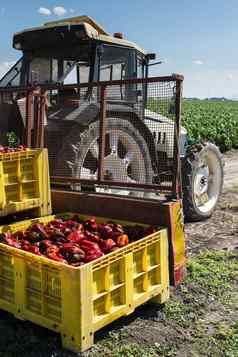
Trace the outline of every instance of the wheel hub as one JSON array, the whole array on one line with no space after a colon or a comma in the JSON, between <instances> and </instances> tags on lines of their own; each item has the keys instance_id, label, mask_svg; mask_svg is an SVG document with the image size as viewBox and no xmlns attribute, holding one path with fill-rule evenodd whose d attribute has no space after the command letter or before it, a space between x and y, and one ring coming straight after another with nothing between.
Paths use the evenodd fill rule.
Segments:
<instances>
[{"instance_id":1,"label":"wheel hub","mask_svg":"<svg viewBox=\"0 0 238 357\"><path fill-rule=\"evenodd\" d=\"M207 177L203 176L200 181L200 185L202 186L207 185L208 179L207 181Z\"/></svg>"},{"instance_id":2,"label":"wheel hub","mask_svg":"<svg viewBox=\"0 0 238 357\"><path fill-rule=\"evenodd\" d=\"M204 176L203 175L200 179L200 191L201 193L208 190L208 177Z\"/></svg>"},{"instance_id":3,"label":"wheel hub","mask_svg":"<svg viewBox=\"0 0 238 357\"><path fill-rule=\"evenodd\" d=\"M113 152L104 158L104 178L107 179L124 182L132 181L132 179L128 176L128 172L127 171L129 162L125 159L121 159L116 153Z\"/></svg>"},{"instance_id":4,"label":"wheel hub","mask_svg":"<svg viewBox=\"0 0 238 357\"><path fill-rule=\"evenodd\" d=\"M103 179L105 180L126 183L146 182L146 169L143 156L144 154L139 145L135 140L133 136L128 133L116 128L107 131L107 141L109 145L108 149L110 150L104 158L103 161ZM92 155L98 162L99 154L99 142L96 136L88 148L88 152L90 152L90 157L88 157L86 153L83 164L80 169L80 177L83 178L97 179L98 173L98 166L96 169L90 168L90 162ZM112 188L96 187L97 192L109 192L118 193L124 195L130 195L134 193L125 188L126 189L120 187L111 189ZM140 192L136 195L141 196Z\"/></svg>"},{"instance_id":5,"label":"wheel hub","mask_svg":"<svg viewBox=\"0 0 238 357\"><path fill-rule=\"evenodd\" d=\"M209 187L209 168L206 166L202 166L204 167L200 167L197 172L194 185L194 191L197 196L199 196L207 192Z\"/></svg>"}]
</instances>

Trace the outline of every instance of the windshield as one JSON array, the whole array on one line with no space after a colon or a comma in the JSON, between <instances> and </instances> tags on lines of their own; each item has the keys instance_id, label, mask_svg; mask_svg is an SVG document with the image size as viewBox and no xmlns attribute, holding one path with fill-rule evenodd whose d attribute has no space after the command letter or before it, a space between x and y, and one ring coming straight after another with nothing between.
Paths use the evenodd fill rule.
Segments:
<instances>
[{"instance_id":1,"label":"windshield","mask_svg":"<svg viewBox=\"0 0 238 357\"><path fill-rule=\"evenodd\" d=\"M105 81L119 80L123 80L143 77L143 60L142 56L133 49L105 44L98 46L96 59L95 66L94 76L94 80ZM109 100L124 101L134 103L138 101L138 97L140 86L132 83L132 84L117 85L109 86L107 92L107 96Z\"/></svg>"}]
</instances>

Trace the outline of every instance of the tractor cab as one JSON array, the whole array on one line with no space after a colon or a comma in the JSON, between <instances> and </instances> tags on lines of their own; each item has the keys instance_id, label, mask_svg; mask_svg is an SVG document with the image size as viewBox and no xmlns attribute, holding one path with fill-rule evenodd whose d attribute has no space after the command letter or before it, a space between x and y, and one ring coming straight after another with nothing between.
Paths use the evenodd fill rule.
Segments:
<instances>
[{"instance_id":1,"label":"tractor cab","mask_svg":"<svg viewBox=\"0 0 238 357\"><path fill-rule=\"evenodd\" d=\"M23 56L0 81L0 87L65 84L78 84L100 81L106 81L142 78L146 72L145 68L147 61L146 53L134 43L124 40L121 33L116 33L111 37L102 27L89 17L85 16L78 17L47 23L41 27L29 29L15 34L13 40L13 47L18 50L22 50ZM132 85L120 88L114 94L112 99L117 100L133 102L137 101L137 96L136 87ZM63 97L67 95L72 97L74 93L64 91L59 94ZM86 90L85 95L89 97L90 93Z\"/></svg>"}]
</instances>

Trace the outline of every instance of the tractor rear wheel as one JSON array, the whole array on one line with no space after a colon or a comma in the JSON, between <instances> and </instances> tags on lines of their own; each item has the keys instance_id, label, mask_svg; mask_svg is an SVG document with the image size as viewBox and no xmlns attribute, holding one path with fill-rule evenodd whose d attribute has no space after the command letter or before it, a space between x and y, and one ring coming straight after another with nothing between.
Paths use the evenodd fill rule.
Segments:
<instances>
[{"instance_id":1,"label":"tractor rear wheel","mask_svg":"<svg viewBox=\"0 0 238 357\"><path fill-rule=\"evenodd\" d=\"M135 126L132 118L130 116L118 118L111 117L107 118L106 139L106 147L104 161L104 179L130 183L140 183L151 184L153 179L153 172L149 144L139 128ZM64 140L64 144L58 155L59 159L56 165L56 175L70 176L75 178L88 179L97 180L99 149L99 120L95 120L87 126L75 125L69 134ZM119 187L116 189L96 188L96 192L101 192L128 195L134 195L138 197L144 197L143 193L134 193L126 189ZM73 189L80 190L84 190L84 186L76 184Z\"/></svg>"},{"instance_id":2,"label":"tractor rear wheel","mask_svg":"<svg viewBox=\"0 0 238 357\"><path fill-rule=\"evenodd\" d=\"M205 144L198 144L190 147L184 160L182 167L183 189L183 203L185 218L190 221L198 221L206 219L212 215L222 191L224 174L223 167L223 162L221 154L217 146L211 143L207 143Z\"/></svg>"}]
</instances>

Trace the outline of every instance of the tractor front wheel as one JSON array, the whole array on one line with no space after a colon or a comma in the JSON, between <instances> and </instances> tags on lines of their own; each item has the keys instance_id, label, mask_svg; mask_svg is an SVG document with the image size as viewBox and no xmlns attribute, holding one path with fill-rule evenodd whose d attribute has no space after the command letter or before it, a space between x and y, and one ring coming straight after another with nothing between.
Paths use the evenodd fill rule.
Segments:
<instances>
[{"instance_id":1,"label":"tractor front wheel","mask_svg":"<svg viewBox=\"0 0 238 357\"><path fill-rule=\"evenodd\" d=\"M192 146L188 149L187 154L183 162L182 168L183 190L183 203L185 218L190 221L197 221L207 219L212 215L222 191L224 174L222 157L218 147L211 143L207 143L205 144L199 144Z\"/></svg>"}]
</instances>

